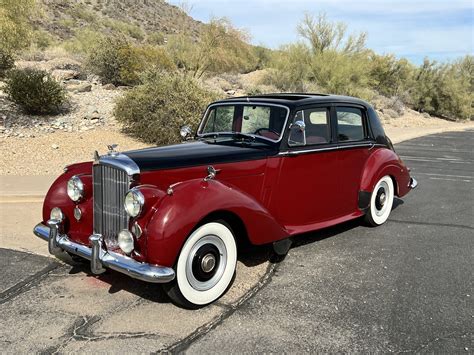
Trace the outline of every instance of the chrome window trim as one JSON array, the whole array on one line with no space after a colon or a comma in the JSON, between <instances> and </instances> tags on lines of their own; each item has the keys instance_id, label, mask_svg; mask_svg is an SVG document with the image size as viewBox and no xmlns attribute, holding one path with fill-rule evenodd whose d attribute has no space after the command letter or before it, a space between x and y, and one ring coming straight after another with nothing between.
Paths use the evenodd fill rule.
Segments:
<instances>
[{"instance_id":1,"label":"chrome window trim","mask_svg":"<svg viewBox=\"0 0 474 355\"><path fill-rule=\"evenodd\" d=\"M381 144L376 144L373 142L367 142L365 143L360 144L342 145L336 145L329 147L318 148L301 150L291 150L280 152L277 154L280 156L289 156L302 154L315 152L337 150L347 149L351 148L372 147L385 147L385 145Z\"/></svg>"},{"instance_id":2,"label":"chrome window trim","mask_svg":"<svg viewBox=\"0 0 474 355\"><path fill-rule=\"evenodd\" d=\"M203 128L204 122L207 121L207 117L210 110L215 107L222 106L248 105L261 106L269 106L280 107L286 109L287 111L286 117L278 140L274 140L258 135L252 134L248 134L250 135L264 139L274 143L282 142L281 141L283 138L288 121L290 112L290 108L287 106L279 104L259 102L245 101L237 101L233 102L219 103L209 105L204 114L200 124L198 128L196 136L201 137L204 135L200 133ZM217 133L232 134L237 132L209 132L208 134ZM241 133L240 131L236 133Z\"/></svg>"},{"instance_id":3,"label":"chrome window trim","mask_svg":"<svg viewBox=\"0 0 474 355\"><path fill-rule=\"evenodd\" d=\"M130 177L140 173L140 169L133 159L124 154L120 153L115 155L105 155L100 157L99 160L94 162L94 165L101 164L110 166L124 170Z\"/></svg>"}]
</instances>

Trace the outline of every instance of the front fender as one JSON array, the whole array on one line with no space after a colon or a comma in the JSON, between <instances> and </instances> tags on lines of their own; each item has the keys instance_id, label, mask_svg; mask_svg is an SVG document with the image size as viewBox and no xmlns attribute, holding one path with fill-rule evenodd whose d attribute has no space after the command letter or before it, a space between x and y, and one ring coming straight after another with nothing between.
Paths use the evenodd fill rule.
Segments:
<instances>
[{"instance_id":1,"label":"front fender","mask_svg":"<svg viewBox=\"0 0 474 355\"><path fill-rule=\"evenodd\" d=\"M396 195L401 197L408 193L410 177L408 169L396 153L389 149L381 148L372 153L368 160L366 162L363 172L360 185L360 191L372 192L379 179L386 175L390 176L395 180L396 190Z\"/></svg>"},{"instance_id":2,"label":"front fender","mask_svg":"<svg viewBox=\"0 0 474 355\"><path fill-rule=\"evenodd\" d=\"M173 186L172 191L162 199L156 207L156 211L147 226L148 261L154 263L170 267L174 265L183 244L194 228L208 215L217 211L226 211L231 212L238 216L245 225L249 239L252 244L264 244L287 237L288 233L277 223L267 210L252 197L229 184L216 180L203 181L203 179L194 179Z\"/></svg>"}]
</instances>

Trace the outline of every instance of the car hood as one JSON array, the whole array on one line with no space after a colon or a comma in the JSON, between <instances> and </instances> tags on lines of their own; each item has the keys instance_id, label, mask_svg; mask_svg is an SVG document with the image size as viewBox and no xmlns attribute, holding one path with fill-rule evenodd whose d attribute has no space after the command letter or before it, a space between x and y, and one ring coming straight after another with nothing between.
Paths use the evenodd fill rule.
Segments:
<instances>
[{"instance_id":1,"label":"car hood","mask_svg":"<svg viewBox=\"0 0 474 355\"><path fill-rule=\"evenodd\" d=\"M186 167L211 164L225 163L261 159L277 153L276 150L270 147L266 148L261 147L257 148L201 142L192 142L168 146L148 148L144 149L125 152L123 153L133 160L137 164L141 171L157 170Z\"/></svg>"}]
</instances>

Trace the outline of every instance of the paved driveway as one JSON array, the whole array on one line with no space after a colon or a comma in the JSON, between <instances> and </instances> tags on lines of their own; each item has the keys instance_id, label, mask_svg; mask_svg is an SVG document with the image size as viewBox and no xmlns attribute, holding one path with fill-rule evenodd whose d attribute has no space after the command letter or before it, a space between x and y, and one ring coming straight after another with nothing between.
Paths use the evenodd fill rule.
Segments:
<instances>
[{"instance_id":1,"label":"paved driveway","mask_svg":"<svg viewBox=\"0 0 474 355\"><path fill-rule=\"evenodd\" d=\"M185 311L169 304L157 287L128 279L115 273L96 278L86 273L87 267L59 263L52 259L0 248L0 310L2 317L0 324L0 351L44 352L67 351L149 352L160 350L186 350L190 352L304 352L308 351L361 352L461 352L474 350L473 258L474 254L473 190L474 168L474 131L434 135L409 141L395 146L419 181L418 189L396 203L389 222L379 228L368 228L355 221L319 232L298 237L285 260L278 264L271 264L266 273L265 252L260 250L243 262L253 271L253 288L244 280L236 280L236 289L215 304L200 311Z\"/></svg>"},{"instance_id":2,"label":"paved driveway","mask_svg":"<svg viewBox=\"0 0 474 355\"><path fill-rule=\"evenodd\" d=\"M474 255L474 131L458 133L448 133L420 138L397 145L396 150L411 168L419 183L419 187L397 204L387 225L376 228L363 227L356 221L321 232L301 236L285 260L279 264L271 280L266 287L213 330L188 346L191 352L225 352L230 351L285 352L296 353L309 351L338 352L437 352L446 353L474 351L474 289L473 285Z\"/></svg>"}]
</instances>

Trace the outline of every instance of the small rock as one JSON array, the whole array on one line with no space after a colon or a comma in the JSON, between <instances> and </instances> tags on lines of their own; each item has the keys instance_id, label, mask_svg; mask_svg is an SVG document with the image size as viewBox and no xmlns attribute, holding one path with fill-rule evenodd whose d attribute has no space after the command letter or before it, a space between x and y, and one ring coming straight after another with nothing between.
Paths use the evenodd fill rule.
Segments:
<instances>
[{"instance_id":1,"label":"small rock","mask_svg":"<svg viewBox=\"0 0 474 355\"><path fill-rule=\"evenodd\" d=\"M92 90L92 85L89 83L83 83L81 84L67 85L67 90L70 91L78 93L89 92Z\"/></svg>"},{"instance_id":2,"label":"small rock","mask_svg":"<svg viewBox=\"0 0 474 355\"><path fill-rule=\"evenodd\" d=\"M53 70L51 74L53 78L57 80L58 81L65 81L77 78L79 77L79 72L78 72L74 70L68 70L56 69L58 70Z\"/></svg>"},{"instance_id":3,"label":"small rock","mask_svg":"<svg viewBox=\"0 0 474 355\"><path fill-rule=\"evenodd\" d=\"M51 147L53 149L59 149L59 146L56 144L52 144Z\"/></svg>"},{"instance_id":4,"label":"small rock","mask_svg":"<svg viewBox=\"0 0 474 355\"><path fill-rule=\"evenodd\" d=\"M230 90L226 91L226 94L230 96L231 96L235 95L236 91L234 90Z\"/></svg>"},{"instance_id":5,"label":"small rock","mask_svg":"<svg viewBox=\"0 0 474 355\"><path fill-rule=\"evenodd\" d=\"M102 86L103 89L108 90L114 90L116 88L114 84L110 83L108 84L106 84Z\"/></svg>"},{"instance_id":6,"label":"small rock","mask_svg":"<svg viewBox=\"0 0 474 355\"><path fill-rule=\"evenodd\" d=\"M429 118L431 117L429 113L425 112L424 111L422 115L424 116L422 117Z\"/></svg>"}]
</instances>

